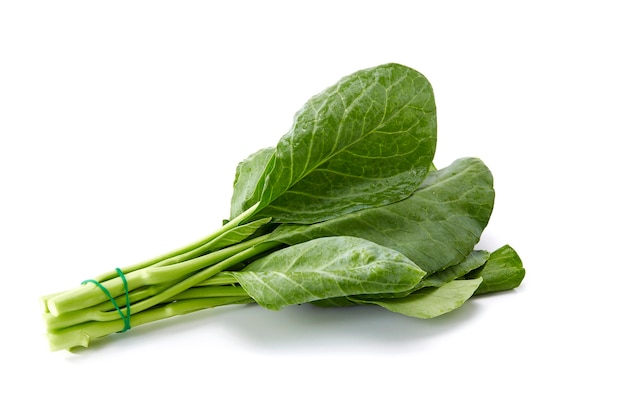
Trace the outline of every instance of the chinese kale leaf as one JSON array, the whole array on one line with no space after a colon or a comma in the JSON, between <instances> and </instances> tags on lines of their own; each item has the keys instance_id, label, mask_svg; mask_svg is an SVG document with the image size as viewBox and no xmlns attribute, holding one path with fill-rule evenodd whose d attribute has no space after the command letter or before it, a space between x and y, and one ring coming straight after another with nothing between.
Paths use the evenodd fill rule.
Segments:
<instances>
[{"instance_id":1,"label":"chinese kale leaf","mask_svg":"<svg viewBox=\"0 0 626 417\"><path fill-rule=\"evenodd\" d=\"M364 239L344 236L313 239L275 252L253 262L240 272L226 272L221 274L233 276L256 302L264 307L277 310L288 305L297 304L342 296L372 294L405 292L415 287L426 273L405 256L396 251Z\"/></svg>"},{"instance_id":2,"label":"chinese kale leaf","mask_svg":"<svg viewBox=\"0 0 626 417\"><path fill-rule=\"evenodd\" d=\"M405 66L390 64L359 71L341 79L338 83L310 99L296 115L291 129L279 141L275 149L265 149L238 167L231 207L231 218L236 216L258 203L257 214L262 217L271 217L278 223L312 223L366 208L384 205L410 195L425 177L433 160L436 143L436 117L434 97L430 83L422 74Z\"/></svg>"}]
</instances>

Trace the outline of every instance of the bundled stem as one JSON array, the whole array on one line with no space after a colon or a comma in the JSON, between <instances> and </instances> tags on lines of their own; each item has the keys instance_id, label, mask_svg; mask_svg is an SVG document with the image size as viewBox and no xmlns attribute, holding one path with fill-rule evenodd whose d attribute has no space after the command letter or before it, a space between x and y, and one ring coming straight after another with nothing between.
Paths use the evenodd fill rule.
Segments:
<instances>
[{"instance_id":1,"label":"bundled stem","mask_svg":"<svg viewBox=\"0 0 626 417\"><path fill-rule=\"evenodd\" d=\"M277 249L282 243L268 241L267 235L247 239L224 247L219 241L254 212L254 206L223 226L216 232L203 239L185 247L125 269L125 277L131 314L130 321L131 327L194 311L223 305L249 303L255 301L231 278L217 276L220 272L237 267L251 259ZM91 341L125 329L124 323L113 303L101 288L92 283L87 283L74 289L45 296L41 299L51 350L71 349L78 346L86 347ZM120 309L126 308L125 282L114 272L101 275L94 280L107 290Z\"/></svg>"},{"instance_id":2,"label":"bundled stem","mask_svg":"<svg viewBox=\"0 0 626 417\"><path fill-rule=\"evenodd\" d=\"M295 304L329 301L332 305L372 304L413 317L428 318L456 309L474 294L516 288L525 274L521 261L513 250L468 259L490 217L494 199L493 179L489 170L478 158L463 158L438 171L431 165L436 147L436 109L431 85L423 75L408 67L392 63L355 72L309 100L294 118L294 124L274 148L262 149L238 164L231 202L231 220L206 237L187 246L127 268L105 273L72 290L41 297L51 350L86 346L93 340L146 323L189 312L223 305L255 302L272 310ZM477 272L466 273L471 279L464 279L468 264ZM434 274L459 265L447 274Z\"/></svg>"},{"instance_id":3,"label":"bundled stem","mask_svg":"<svg viewBox=\"0 0 626 417\"><path fill-rule=\"evenodd\" d=\"M91 341L118 332L124 327L124 323L119 317L115 320L107 321L89 321L76 325L48 332L49 347L53 351L76 348L80 346L87 347ZM203 309L226 305L250 303L254 301L246 295L240 297L212 297L175 301L155 307L131 316L131 323L133 327L179 315L185 314Z\"/></svg>"}]
</instances>

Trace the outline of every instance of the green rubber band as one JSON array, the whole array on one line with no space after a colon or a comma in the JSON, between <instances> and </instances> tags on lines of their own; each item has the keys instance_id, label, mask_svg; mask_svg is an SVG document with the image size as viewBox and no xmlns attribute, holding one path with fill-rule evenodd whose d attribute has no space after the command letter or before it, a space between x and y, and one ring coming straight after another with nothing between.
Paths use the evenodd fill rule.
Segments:
<instances>
[{"instance_id":1,"label":"green rubber band","mask_svg":"<svg viewBox=\"0 0 626 417\"><path fill-rule=\"evenodd\" d=\"M130 307L129 296L129 292L127 280L125 276L122 271L118 268L116 268L116 271L122 280L124 285L126 306L126 315L122 310L117 303L115 299L111 294L106 287L105 287L99 282L95 280L86 280L81 283L81 286L89 282L93 283L102 290L104 294L108 297L114 307L118 312L124 323L124 328L117 333L122 333L126 331L131 328L130 321L131 312Z\"/></svg>"}]
</instances>

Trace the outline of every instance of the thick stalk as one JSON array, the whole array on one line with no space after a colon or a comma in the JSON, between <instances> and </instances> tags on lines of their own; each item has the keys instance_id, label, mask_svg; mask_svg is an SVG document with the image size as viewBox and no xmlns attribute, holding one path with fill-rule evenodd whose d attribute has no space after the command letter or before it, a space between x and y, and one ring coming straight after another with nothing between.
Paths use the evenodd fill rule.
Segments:
<instances>
[{"instance_id":1,"label":"thick stalk","mask_svg":"<svg viewBox=\"0 0 626 417\"><path fill-rule=\"evenodd\" d=\"M51 351L76 348L81 346L86 347L92 341L117 332L124 328L124 324L118 315L118 320L103 322L90 322L47 333ZM131 326L135 327L144 324L200 310L219 306L250 303L254 301L249 297L214 297L210 298L183 300L156 307L140 313L136 314L131 317Z\"/></svg>"},{"instance_id":2,"label":"thick stalk","mask_svg":"<svg viewBox=\"0 0 626 417\"><path fill-rule=\"evenodd\" d=\"M202 282L217 274L222 271L256 256L276 248L283 245L279 242L270 241L258 244L240 252L224 260L201 271L182 281L177 283L156 295L131 306L131 310L138 311L142 311L161 303Z\"/></svg>"},{"instance_id":3,"label":"thick stalk","mask_svg":"<svg viewBox=\"0 0 626 417\"><path fill-rule=\"evenodd\" d=\"M183 277L201 269L214 265L262 242L267 239L267 235L246 241L194 259L177 264L160 267L149 267L126 275L129 292L147 285L162 284L178 280ZM73 311L84 309L104 302L108 299L101 289L92 284L87 284L57 295L46 300L46 311L56 316ZM124 293L124 284L120 277L101 283L110 293L114 298Z\"/></svg>"},{"instance_id":4,"label":"thick stalk","mask_svg":"<svg viewBox=\"0 0 626 417\"><path fill-rule=\"evenodd\" d=\"M206 282L209 278L233 266L283 245L278 242L269 241L261 243L243 250L220 262L194 274L187 278L163 290L156 294L131 305L131 315L130 319L131 327L136 326L145 322L143 318L151 317L149 321L154 321L158 319L182 313L172 314L182 308L189 313L188 307L181 307L195 305L194 310L200 309L202 305L215 306L219 299L238 300L237 302L253 302L240 286L236 291L238 296L202 298L194 303L188 302L200 299L184 300L178 300L178 296L200 283ZM91 339L101 337L122 330L124 326L117 311L93 313L90 321L64 328L57 324L51 325L55 330L48 332L52 349L56 350L76 346L85 346ZM61 321L65 315L71 318L69 322L77 320L72 313L66 313L62 316L58 315ZM141 315L145 312L155 310L162 311L156 315ZM175 310L162 310L163 305L171 307ZM215 291L216 287L207 286L208 291ZM107 321L92 321L104 318ZM75 311L77 315L82 311ZM199 290L203 290L202 286Z\"/></svg>"},{"instance_id":5,"label":"thick stalk","mask_svg":"<svg viewBox=\"0 0 626 417\"><path fill-rule=\"evenodd\" d=\"M48 332L54 332L65 328L92 321L100 322L120 320L119 314L116 310L110 311L113 305L108 301L99 305L84 309L70 312L57 316L48 313L43 316L46 326ZM224 285L222 286L214 286L194 287L182 292L173 298L168 299L165 303L181 300L205 298L244 297L249 297L243 288L237 285ZM132 304L157 294L168 287L161 286L153 286L138 290L130 296L130 300ZM116 301L121 308L125 308L125 296L120 296ZM134 310L131 303L131 312Z\"/></svg>"},{"instance_id":6,"label":"thick stalk","mask_svg":"<svg viewBox=\"0 0 626 417\"><path fill-rule=\"evenodd\" d=\"M219 237L247 220L254 213L258 206L258 203L225 224L214 232L200 240L178 249L140 263L122 268L127 278L132 277L140 281L144 278L139 275L134 273L160 263L169 264L168 260L194 251L201 247L206 245L215 240L219 239ZM50 308L49 302L59 296L80 297L89 297L85 293L83 288L78 288L76 291L71 293L67 291L53 294L46 295L40 298L41 307L44 313L62 314L60 312ZM109 271L93 279L101 283L112 280L120 281L116 271ZM92 295L95 295L95 303L101 302L107 300L97 291L92 291ZM91 285L86 288L93 290L95 287ZM139 287L134 285L133 289ZM52 301L52 306L56 303Z\"/></svg>"}]
</instances>

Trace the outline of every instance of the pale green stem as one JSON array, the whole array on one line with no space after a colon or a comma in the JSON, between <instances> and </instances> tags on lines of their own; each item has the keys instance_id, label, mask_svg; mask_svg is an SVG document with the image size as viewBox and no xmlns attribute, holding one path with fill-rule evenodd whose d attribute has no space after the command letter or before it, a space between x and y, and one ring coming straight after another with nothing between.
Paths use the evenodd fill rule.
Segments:
<instances>
[{"instance_id":1,"label":"pale green stem","mask_svg":"<svg viewBox=\"0 0 626 417\"><path fill-rule=\"evenodd\" d=\"M238 252L229 258L224 260L166 288L160 287L158 291L147 291L150 296L130 305L131 317L135 314L163 303L178 299L179 295L188 291L197 284L205 281L214 275L245 260L282 245L277 242L264 242ZM87 321L114 321L120 319L118 310L108 311L101 311L90 306L81 309L68 311L56 315L51 313L45 314L44 317L50 329L58 329ZM204 292L204 298L207 293L218 291L217 287L208 287ZM246 295L245 291L240 287L234 290L237 295ZM204 289L199 288L196 297Z\"/></svg>"},{"instance_id":2,"label":"pale green stem","mask_svg":"<svg viewBox=\"0 0 626 417\"><path fill-rule=\"evenodd\" d=\"M262 242L267 239L267 235L246 241L194 259L177 264L160 267L148 268L126 275L129 291L148 285L160 284L175 281L198 270L214 265ZM91 283L59 294L47 300L47 311L56 316L69 312L87 308L105 302L108 298L101 289ZM119 277L102 283L114 298L124 293L124 283Z\"/></svg>"},{"instance_id":3,"label":"pale green stem","mask_svg":"<svg viewBox=\"0 0 626 417\"><path fill-rule=\"evenodd\" d=\"M130 266L121 269L129 281L129 285L131 285L131 279L135 285L128 288L131 290L143 285L142 282L145 278L142 274L135 274L135 272L143 270L151 266L194 250L214 240L218 239L221 235L243 223L255 212L259 204L257 203L233 219L228 222L211 234L198 241L186 246L149 260ZM101 291L97 291L97 287L90 285L86 287L81 286L75 290L65 291L65 292L46 295L40 298L40 303L44 313L52 313L56 315L60 314L64 310L58 311L54 309L57 301L63 304L58 297L63 297L74 298L75 297L88 299L90 295L96 297L88 301L93 305L106 300ZM96 277L95 280L101 283L111 280L118 282L119 286L123 289L123 285L116 271L110 271ZM50 305L51 300L57 300L52 302L52 305Z\"/></svg>"},{"instance_id":4,"label":"pale green stem","mask_svg":"<svg viewBox=\"0 0 626 417\"><path fill-rule=\"evenodd\" d=\"M56 331L90 321L114 321L120 319L120 315L116 311L109 311L112 307L111 302L109 301L99 305L85 309L69 312L56 317L49 313L43 315L48 332ZM248 297L248 295L242 287L233 285L227 285L223 286L216 286L194 287L182 292L173 298L168 299L165 303L180 300L203 298L244 297ZM130 301L135 302L142 300L159 293L164 289L163 286L154 286L139 290L131 294ZM121 296L116 300L121 309L125 306L125 297ZM131 306L131 313L133 312L132 305Z\"/></svg>"},{"instance_id":5,"label":"pale green stem","mask_svg":"<svg viewBox=\"0 0 626 417\"><path fill-rule=\"evenodd\" d=\"M95 340L114 333L118 332L124 328L124 323L119 317L118 320L102 322L90 322L66 328L59 331L49 332L47 336L49 341L50 349L54 351L79 347L87 347L91 341ZM150 309L132 316L131 319L131 326L135 327L144 324L200 310L219 306L237 304L243 304L253 302L252 298L246 297L215 297L208 298L184 300L171 303Z\"/></svg>"},{"instance_id":6,"label":"pale green stem","mask_svg":"<svg viewBox=\"0 0 626 417\"><path fill-rule=\"evenodd\" d=\"M222 271L250 258L268 251L282 245L280 242L269 242L261 243L238 253L224 260L201 271L182 281L177 283L156 295L140 302L132 306L133 311L142 311L161 303L194 286L199 283L204 281Z\"/></svg>"},{"instance_id":7,"label":"pale green stem","mask_svg":"<svg viewBox=\"0 0 626 417\"><path fill-rule=\"evenodd\" d=\"M257 203L231 220L209 235L197 241L178 249L140 263L123 268L120 268L125 274L145 268L166 260L170 258L175 257L196 249L218 238L224 233L238 226L252 216L259 205L259 203ZM118 277L118 273L114 270L109 272L102 274L95 278L96 281L101 282Z\"/></svg>"}]
</instances>

